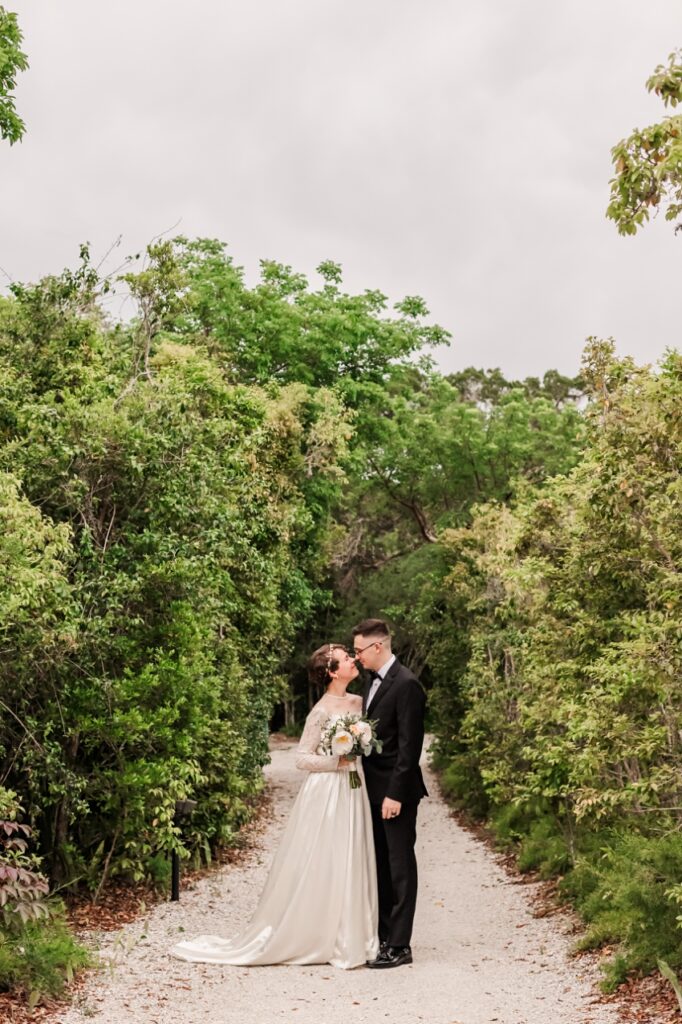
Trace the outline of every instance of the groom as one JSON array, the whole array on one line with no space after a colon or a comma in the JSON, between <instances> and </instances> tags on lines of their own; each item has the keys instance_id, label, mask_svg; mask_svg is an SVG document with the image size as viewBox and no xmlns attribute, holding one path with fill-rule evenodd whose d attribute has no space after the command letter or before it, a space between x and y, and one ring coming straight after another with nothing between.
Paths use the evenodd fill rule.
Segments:
<instances>
[{"instance_id":1,"label":"groom","mask_svg":"<svg viewBox=\"0 0 682 1024\"><path fill-rule=\"evenodd\" d=\"M417 865L414 851L418 802L424 796L428 796L419 764L424 734L425 693L414 675L392 655L390 633L386 622L380 619L366 619L353 629L355 659L369 674L363 697L363 712L370 720L378 720L376 737L384 743L380 754L375 751L363 760L364 773L372 814L378 885L380 950L376 959L367 962L367 967L381 969L413 963L410 942L417 895Z\"/></svg>"}]
</instances>

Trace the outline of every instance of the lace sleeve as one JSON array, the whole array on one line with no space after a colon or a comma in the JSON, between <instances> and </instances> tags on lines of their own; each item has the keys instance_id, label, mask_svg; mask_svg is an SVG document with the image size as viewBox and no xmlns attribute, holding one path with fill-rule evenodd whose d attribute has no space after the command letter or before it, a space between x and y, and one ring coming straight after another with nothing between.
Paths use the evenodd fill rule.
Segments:
<instances>
[{"instance_id":1,"label":"lace sleeve","mask_svg":"<svg viewBox=\"0 0 682 1024\"><path fill-rule=\"evenodd\" d=\"M307 718L303 732L297 749L295 763L297 768L306 771L326 772L338 770L339 757L337 756L317 753L321 737L321 729L328 716L326 712L314 708Z\"/></svg>"}]
</instances>

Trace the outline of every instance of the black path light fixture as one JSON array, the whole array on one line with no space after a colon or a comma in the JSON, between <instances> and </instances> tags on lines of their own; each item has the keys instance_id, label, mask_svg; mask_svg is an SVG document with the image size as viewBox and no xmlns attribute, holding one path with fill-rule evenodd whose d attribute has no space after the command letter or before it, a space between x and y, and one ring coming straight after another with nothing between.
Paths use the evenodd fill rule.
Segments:
<instances>
[{"instance_id":1,"label":"black path light fixture","mask_svg":"<svg viewBox=\"0 0 682 1024\"><path fill-rule=\"evenodd\" d=\"M181 829L184 822L190 819L197 805L197 801L191 800L177 800L175 804L174 823ZM171 901L179 901L180 896L179 892L180 874L180 860L178 852L174 849L171 854L171 865L172 869L171 878Z\"/></svg>"}]
</instances>

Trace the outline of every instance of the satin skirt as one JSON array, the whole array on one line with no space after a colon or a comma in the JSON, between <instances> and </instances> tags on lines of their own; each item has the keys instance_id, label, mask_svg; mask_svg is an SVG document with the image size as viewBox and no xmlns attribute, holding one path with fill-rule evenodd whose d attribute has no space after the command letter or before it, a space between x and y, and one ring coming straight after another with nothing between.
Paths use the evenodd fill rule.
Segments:
<instances>
[{"instance_id":1,"label":"satin skirt","mask_svg":"<svg viewBox=\"0 0 682 1024\"><path fill-rule=\"evenodd\" d=\"M378 908L376 870L371 815L365 786L351 790L346 771L309 772L296 798L256 910L249 924L232 939L208 934L178 943L170 951L173 956L188 961L238 965L293 964L329 964L346 970L361 965L378 954Z\"/></svg>"}]
</instances>

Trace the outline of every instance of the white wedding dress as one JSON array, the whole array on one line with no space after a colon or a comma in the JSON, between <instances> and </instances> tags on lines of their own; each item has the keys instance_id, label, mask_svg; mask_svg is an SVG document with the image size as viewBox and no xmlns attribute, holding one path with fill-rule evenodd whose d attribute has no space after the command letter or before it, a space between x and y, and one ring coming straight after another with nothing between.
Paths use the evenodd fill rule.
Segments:
<instances>
[{"instance_id":1,"label":"white wedding dress","mask_svg":"<svg viewBox=\"0 0 682 1024\"><path fill-rule=\"evenodd\" d=\"M207 934L176 944L170 951L174 956L187 961L240 965L329 963L338 968L351 969L378 955L378 899L371 815L364 781L361 788L350 789L347 767L338 768L338 757L318 753L322 727L333 715L361 712L361 698L351 695L341 698L325 694L308 716L296 754L296 766L308 773L296 798L257 907L249 924L232 939Z\"/></svg>"}]
</instances>

